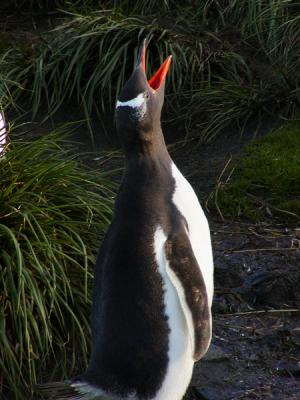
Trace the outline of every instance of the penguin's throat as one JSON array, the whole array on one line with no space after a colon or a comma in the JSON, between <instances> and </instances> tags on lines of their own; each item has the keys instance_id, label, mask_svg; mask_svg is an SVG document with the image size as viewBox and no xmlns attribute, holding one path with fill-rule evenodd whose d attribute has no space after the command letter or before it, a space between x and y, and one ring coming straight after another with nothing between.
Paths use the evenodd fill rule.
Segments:
<instances>
[{"instance_id":1,"label":"penguin's throat","mask_svg":"<svg viewBox=\"0 0 300 400\"><path fill-rule=\"evenodd\" d=\"M127 161L145 159L162 160L169 159L169 155L164 139L163 133L160 128L160 132L156 131L147 133L140 133L135 143L128 144L125 148L125 154Z\"/></svg>"}]
</instances>

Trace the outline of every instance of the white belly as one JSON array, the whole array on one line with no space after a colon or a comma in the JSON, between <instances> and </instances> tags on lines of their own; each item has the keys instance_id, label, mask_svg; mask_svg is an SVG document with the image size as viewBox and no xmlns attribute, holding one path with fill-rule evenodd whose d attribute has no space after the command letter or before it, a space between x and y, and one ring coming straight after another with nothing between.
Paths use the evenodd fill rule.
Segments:
<instances>
[{"instance_id":1,"label":"white belly","mask_svg":"<svg viewBox=\"0 0 300 400\"><path fill-rule=\"evenodd\" d=\"M181 298L181 292L184 297L180 282L172 272L169 266L166 258L164 246L167 238L164 233L161 227L158 226L154 236L154 251L160 274L163 280L165 293L164 294L165 311L168 318L168 324L170 329L169 338L169 346L168 355L169 361L165 378L162 385L153 400L181 400L185 393L191 379L194 364L193 353L193 342L190 334L189 325L191 320L190 311L186 309L185 299Z\"/></svg>"}]
</instances>

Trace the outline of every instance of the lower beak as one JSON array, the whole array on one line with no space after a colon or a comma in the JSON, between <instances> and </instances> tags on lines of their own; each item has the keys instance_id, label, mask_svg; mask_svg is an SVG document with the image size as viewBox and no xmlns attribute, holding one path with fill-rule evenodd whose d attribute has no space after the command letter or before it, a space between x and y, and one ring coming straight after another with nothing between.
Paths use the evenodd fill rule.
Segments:
<instances>
[{"instance_id":1,"label":"lower beak","mask_svg":"<svg viewBox=\"0 0 300 400\"><path fill-rule=\"evenodd\" d=\"M168 72L171 64L172 57L171 55L167 57L167 58L156 72L148 81L149 86L153 89L153 90L158 91L164 82ZM146 75L146 40L145 38L142 44L139 49L137 61L136 65L136 69L138 68L142 68L142 69Z\"/></svg>"}]
</instances>

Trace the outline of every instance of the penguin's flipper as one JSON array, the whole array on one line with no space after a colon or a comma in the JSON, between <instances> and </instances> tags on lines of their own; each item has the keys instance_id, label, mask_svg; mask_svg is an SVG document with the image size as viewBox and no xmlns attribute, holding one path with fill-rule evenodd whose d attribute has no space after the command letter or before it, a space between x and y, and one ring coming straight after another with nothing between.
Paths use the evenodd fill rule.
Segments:
<instances>
[{"instance_id":1,"label":"penguin's flipper","mask_svg":"<svg viewBox=\"0 0 300 400\"><path fill-rule=\"evenodd\" d=\"M35 391L42 399L69 400L111 400L112 398L103 393L101 389L94 388L88 384L84 382L79 382L66 381L62 382L55 382L49 383L39 384L35 386Z\"/></svg>"},{"instance_id":2,"label":"penguin's flipper","mask_svg":"<svg viewBox=\"0 0 300 400\"><path fill-rule=\"evenodd\" d=\"M192 338L194 338L194 359L197 360L201 359L208 349L211 339L211 315L205 283L200 268L196 259L187 233L185 229L180 230L170 234L165 244L166 257L169 262L169 275L172 282L176 289L184 312L186 317L187 321L192 320L190 324L188 323Z\"/></svg>"}]
</instances>

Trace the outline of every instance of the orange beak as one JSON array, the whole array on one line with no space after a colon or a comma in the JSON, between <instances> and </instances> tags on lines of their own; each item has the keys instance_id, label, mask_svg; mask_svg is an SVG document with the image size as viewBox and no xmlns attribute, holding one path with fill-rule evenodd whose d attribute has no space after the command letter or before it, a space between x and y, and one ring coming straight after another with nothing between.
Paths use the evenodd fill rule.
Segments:
<instances>
[{"instance_id":1,"label":"orange beak","mask_svg":"<svg viewBox=\"0 0 300 400\"><path fill-rule=\"evenodd\" d=\"M171 55L167 57L167 58L156 72L148 81L149 86L156 91L159 90L165 79L169 70L171 63L172 57ZM146 74L146 39L144 39L143 43L140 48L139 51L136 67L137 67L141 66L145 74Z\"/></svg>"}]
</instances>

